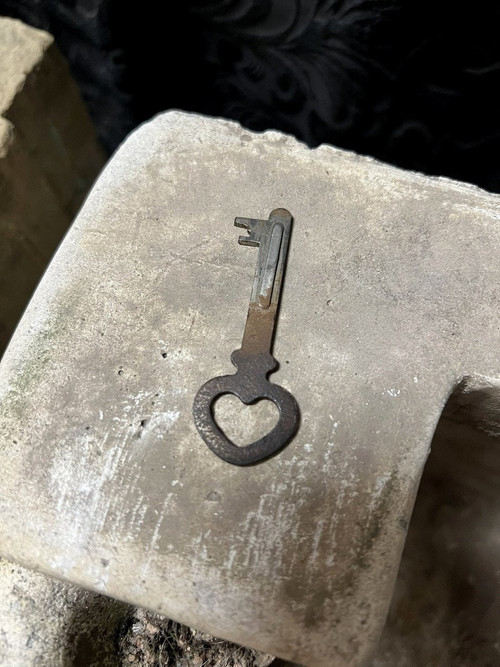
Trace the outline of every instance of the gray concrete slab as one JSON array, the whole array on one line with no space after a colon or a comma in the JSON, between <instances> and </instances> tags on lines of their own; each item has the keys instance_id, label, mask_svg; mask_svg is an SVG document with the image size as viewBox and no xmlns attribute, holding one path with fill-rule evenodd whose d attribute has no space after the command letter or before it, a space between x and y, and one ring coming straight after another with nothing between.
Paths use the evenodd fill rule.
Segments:
<instances>
[{"instance_id":1,"label":"gray concrete slab","mask_svg":"<svg viewBox=\"0 0 500 667\"><path fill-rule=\"evenodd\" d=\"M157 611L220 636L306 665L365 665L371 658L384 624L415 495L437 421L452 389L467 375L500 377L498 303L500 232L500 199L471 186L412 174L326 146L312 151L279 133L252 134L233 123L170 112L142 127L126 141L102 174L43 279L0 365L0 444L3 462L0 547L6 556L53 575ZM298 435L280 455L252 468L236 468L216 458L196 433L191 411L194 394L206 379L232 371L229 356L241 340L256 256L253 250L237 246L234 216L265 217L277 206L291 210L295 221L275 349L281 368L272 378L294 393L303 417ZM233 418L235 433L250 439L258 425L240 414Z\"/></svg>"},{"instance_id":2,"label":"gray concrete slab","mask_svg":"<svg viewBox=\"0 0 500 667\"><path fill-rule=\"evenodd\" d=\"M4 667L59 667L74 665L117 667L120 663L116 638L123 634L132 617L133 609L127 605L73 585L65 583L0 559L0 664Z\"/></svg>"},{"instance_id":3,"label":"gray concrete slab","mask_svg":"<svg viewBox=\"0 0 500 667\"><path fill-rule=\"evenodd\" d=\"M95 132L77 87L64 60L58 51L52 36L13 19L0 16L0 325L0 355L4 349L39 279L105 161L105 156L97 141Z\"/></svg>"}]
</instances>

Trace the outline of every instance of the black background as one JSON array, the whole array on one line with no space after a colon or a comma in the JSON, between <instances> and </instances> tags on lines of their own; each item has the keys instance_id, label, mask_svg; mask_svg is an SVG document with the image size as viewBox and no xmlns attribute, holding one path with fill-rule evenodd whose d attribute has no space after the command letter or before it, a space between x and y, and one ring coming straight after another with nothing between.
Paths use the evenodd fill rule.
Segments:
<instances>
[{"instance_id":1,"label":"black background","mask_svg":"<svg viewBox=\"0 0 500 667\"><path fill-rule=\"evenodd\" d=\"M277 0L188 0L176 2L109 0L0 0L0 14L20 18L29 24L50 31L69 62L106 149L111 152L134 126L162 110L176 108L235 119L252 130L274 128L290 133L311 146L326 143L368 154L403 167L471 182L500 193L500 168L498 158L500 143L500 4L488 2L462 4L442 1L386 0L363 1Z\"/></svg>"}]
</instances>

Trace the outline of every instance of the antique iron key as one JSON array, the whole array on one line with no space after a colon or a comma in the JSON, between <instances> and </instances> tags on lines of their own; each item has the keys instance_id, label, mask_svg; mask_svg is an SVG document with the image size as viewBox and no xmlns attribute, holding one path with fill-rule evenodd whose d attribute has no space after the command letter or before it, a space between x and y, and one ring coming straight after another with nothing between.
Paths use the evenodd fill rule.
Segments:
<instances>
[{"instance_id":1,"label":"antique iron key","mask_svg":"<svg viewBox=\"0 0 500 667\"><path fill-rule=\"evenodd\" d=\"M201 436L212 451L228 463L241 466L254 464L273 455L283 448L295 434L299 425L300 415L298 406L293 396L283 387L269 382L268 375L277 369L278 363L272 355L272 346L278 307L293 217L287 210L279 208L272 211L268 220L262 220L236 217L234 225L248 230L248 235L240 236L238 240L241 245L254 246L259 248L257 264L248 313L241 348L232 353L231 360L238 370L235 374L217 377L210 380L201 387L195 398L193 410L195 424ZM251 444L240 447L230 441L216 423L213 414L213 402L222 394L235 394L246 406L262 399L271 400L279 409L279 421L268 434Z\"/></svg>"}]
</instances>

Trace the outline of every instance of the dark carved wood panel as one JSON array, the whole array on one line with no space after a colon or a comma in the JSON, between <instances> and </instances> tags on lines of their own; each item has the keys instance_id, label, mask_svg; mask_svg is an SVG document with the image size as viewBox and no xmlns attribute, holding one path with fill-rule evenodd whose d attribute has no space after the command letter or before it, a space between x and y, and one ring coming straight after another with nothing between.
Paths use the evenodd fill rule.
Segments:
<instances>
[{"instance_id":1,"label":"dark carved wood panel","mask_svg":"<svg viewBox=\"0 0 500 667\"><path fill-rule=\"evenodd\" d=\"M498 92L500 81L500 5L479 1L474 6L442 1L388 0L193 0L168 4L149 1L129 3L117 0L0 0L0 13L15 16L51 32L68 59L107 148L111 151L132 127L159 111L175 107L236 119L251 129L276 128L290 133L312 146L325 142L361 152L401 166L473 182L500 193L500 105Z\"/></svg>"}]
</instances>

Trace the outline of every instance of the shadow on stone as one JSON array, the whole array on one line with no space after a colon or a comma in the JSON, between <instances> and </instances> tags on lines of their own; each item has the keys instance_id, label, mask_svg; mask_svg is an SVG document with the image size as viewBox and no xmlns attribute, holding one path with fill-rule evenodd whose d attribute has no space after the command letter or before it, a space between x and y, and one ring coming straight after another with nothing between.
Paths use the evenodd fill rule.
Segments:
<instances>
[{"instance_id":1,"label":"shadow on stone","mask_svg":"<svg viewBox=\"0 0 500 667\"><path fill-rule=\"evenodd\" d=\"M65 654L62 664L65 667L115 667L123 664L119 649L121 637L127 632L132 622L134 608L126 604L98 594L85 591L80 591L74 603L67 633Z\"/></svg>"},{"instance_id":2,"label":"shadow on stone","mask_svg":"<svg viewBox=\"0 0 500 667\"><path fill-rule=\"evenodd\" d=\"M388 618L375 667L397 664L401 667L432 664L441 667L453 664L483 666L500 664L500 544L498 537L500 514L500 386L498 381L472 377L464 380L450 397L438 424L420 486Z\"/></svg>"}]
</instances>

